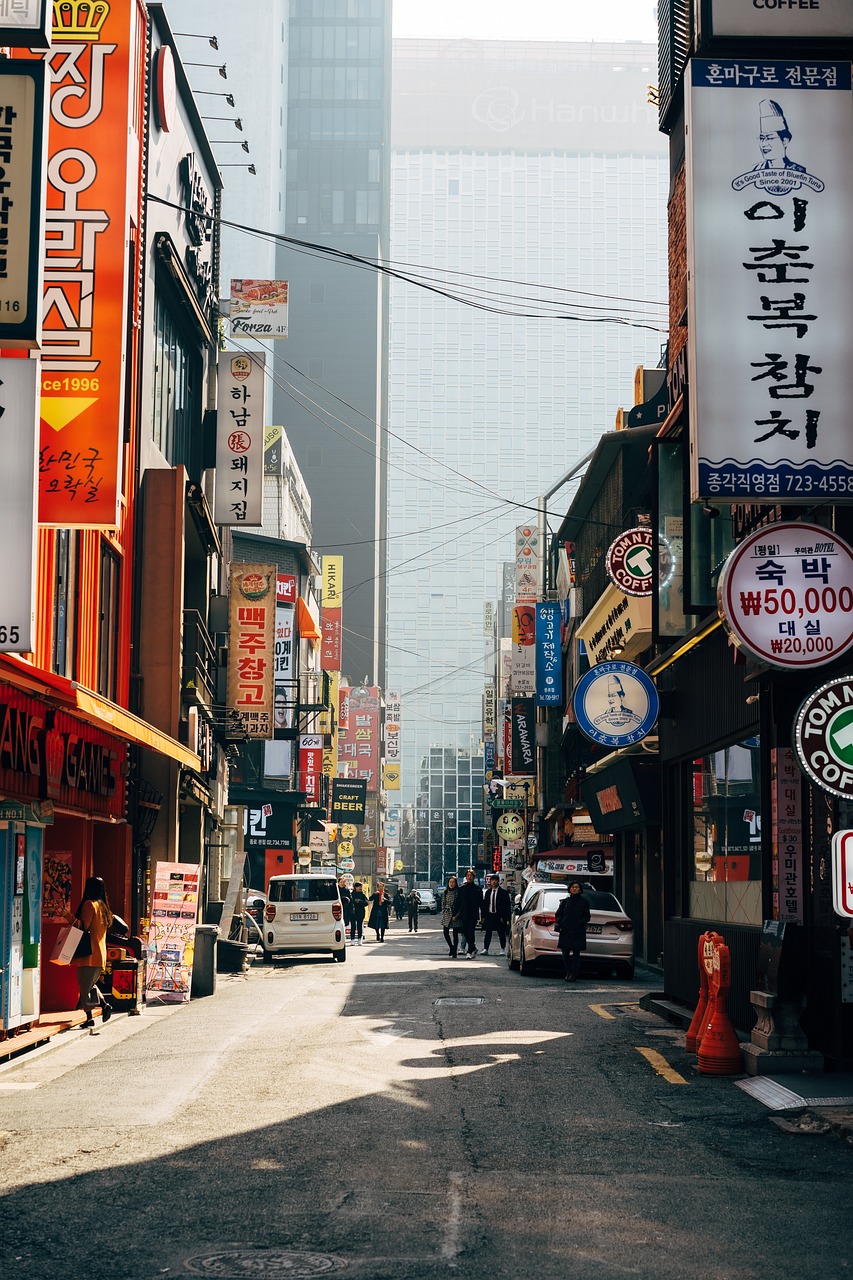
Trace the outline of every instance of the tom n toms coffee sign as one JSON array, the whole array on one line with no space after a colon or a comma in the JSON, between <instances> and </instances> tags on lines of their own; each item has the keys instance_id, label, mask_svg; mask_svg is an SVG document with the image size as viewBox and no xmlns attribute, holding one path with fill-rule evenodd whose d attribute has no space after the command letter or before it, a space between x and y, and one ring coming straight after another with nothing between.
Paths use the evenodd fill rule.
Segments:
<instances>
[{"instance_id":1,"label":"tom n toms coffee sign","mask_svg":"<svg viewBox=\"0 0 853 1280\"><path fill-rule=\"evenodd\" d=\"M804 523L782 523L758 530L738 545L726 561L718 584L718 611L732 640L759 660L775 667L801 669L816 667L838 658L853 646L853 548L826 528Z\"/></svg>"},{"instance_id":2,"label":"tom n toms coffee sign","mask_svg":"<svg viewBox=\"0 0 853 1280\"><path fill-rule=\"evenodd\" d=\"M822 37L848 37L853 35L853 11L848 0L711 0L712 34L716 37L759 37L763 39L787 38L814 39Z\"/></svg>"},{"instance_id":3,"label":"tom n toms coffee sign","mask_svg":"<svg viewBox=\"0 0 853 1280\"><path fill-rule=\"evenodd\" d=\"M611 582L626 595L645 596L652 594L652 575L654 548L652 532L649 527L636 527L621 533L611 544L606 555L606 571Z\"/></svg>"},{"instance_id":4,"label":"tom n toms coffee sign","mask_svg":"<svg viewBox=\"0 0 853 1280\"><path fill-rule=\"evenodd\" d=\"M794 745L796 754L803 769L821 789L843 799L853 799L853 676L836 678L821 686L806 698L796 716L794 730Z\"/></svg>"}]
</instances>

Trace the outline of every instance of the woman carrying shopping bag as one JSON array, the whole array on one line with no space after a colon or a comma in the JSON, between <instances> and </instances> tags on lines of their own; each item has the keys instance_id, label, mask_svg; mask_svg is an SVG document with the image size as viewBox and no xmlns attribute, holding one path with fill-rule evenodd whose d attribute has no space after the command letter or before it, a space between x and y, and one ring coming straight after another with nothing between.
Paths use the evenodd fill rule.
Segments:
<instances>
[{"instance_id":1,"label":"woman carrying shopping bag","mask_svg":"<svg viewBox=\"0 0 853 1280\"><path fill-rule=\"evenodd\" d=\"M100 1004L102 1012L102 1021L107 1022L113 1010L94 986L106 966L106 934L113 921L113 915L109 906L105 884L100 877L90 876L85 883L82 899L74 915L66 909L64 915L69 922L83 929L83 935L71 963L75 966L80 997L79 1005L86 1013L86 1019L82 1025L86 1028L94 1028L93 1010Z\"/></svg>"}]
</instances>

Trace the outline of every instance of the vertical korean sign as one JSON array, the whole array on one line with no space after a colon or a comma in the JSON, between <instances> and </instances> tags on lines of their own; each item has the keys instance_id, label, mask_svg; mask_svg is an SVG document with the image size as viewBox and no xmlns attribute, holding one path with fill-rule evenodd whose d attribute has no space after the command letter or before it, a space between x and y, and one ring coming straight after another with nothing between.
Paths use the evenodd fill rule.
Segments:
<instances>
[{"instance_id":1,"label":"vertical korean sign","mask_svg":"<svg viewBox=\"0 0 853 1280\"><path fill-rule=\"evenodd\" d=\"M386 691L385 710L385 757L384 784L386 790L400 791L401 749L401 694L397 691ZM390 839L385 842L391 844Z\"/></svg>"},{"instance_id":2,"label":"vertical korean sign","mask_svg":"<svg viewBox=\"0 0 853 1280\"><path fill-rule=\"evenodd\" d=\"M200 867L196 864L158 862L155 866L150 921L147 941L146 994L148 999L156 998L165 1003L189 1002L190 995L199 894Z\"/></svg>"},{"instance_id":3,"label":"vertical korean sign","mask_svg":"<svg viewBox=\"0 0 853 1280\"><path fill-rule=\"evenodd\" d=\"M772 841L773 918L786 923L803 923L804 905L802 806L802 778L793 750L786 748L776 748L771 751Z\"/></svg>"},{"instance_id":4,"label":"vertical korean sign","mask_svg":"<svg viewBox=\"0 0 853 1280\"><path fill-rule=\"evenodd\" d=\"M853 461L849 447L853 368L849 355L849 335L853 328L853 238L848 230L853 199L853 97L849 62L690 60L686 74L688 291L692 500L802 503L814 499L853 501Z\"/></svg>"},{"instance_id":5,"label":"vertical korean sign","mask_svg":"<svg viewBox=\"0 0 853 1280\"><path fill-rule=\"evenodd\" d=\"M322 555L322 566L321 645L320 658L321 671L341 671L342 636L342 590L343 556Z\"/></svg>"},{"instance_id":6,"label":"vertical korean sign","mask_svg":"<svg viewBox=\"0 0 853 1280\"><path fill-rule=\"evenodd\" d=\"M227 526L261 526L262 510L264 465L265 369L263 355L220 352L217 374L217 421L215 523Z\"/></svg>"},{"instance_id":7,"label":"vertical korean sign","mask_svg":"<svg viewBox=\"0 0 853 1280\"><path fill-rule=\"evenodd\" d=\"M55 6L49 62L51 93L48 151L43 298L39 523L61 527L118 527L124 410L129 192L139 184L128 176L128 159L138 154L131 123L131 50L136 40L137 5L126 3Z\"/></svg>"},{"instance_id":8,"label":"vertical korean sign","mask_svg":"<svg viewBox=\"0 0 853 1280\"><path fill-rule=\"evenodd\" d=\"M0 510L0 543L4 551L0 561L0 652L29 653L35 648L35 616L37 503L38 359L0 359L0 441L7 484Z\"/></svg>"},{"instance_id":9,"label":"vertical korean sign","mask_svg":"<svg viewBox=\"0 0 853 1280\"><path fill-rule=\"evenodd\" d=\"M535 638L536 628L535 603L513 605L512 614L512 653L511 686L514 693L533 692L535 688L536 672L536 659Z\"/></svg>"},{"instance_id":10,"label":"vertical korean sign","mask_svg":"<svg viewBox=\"0 0 853 1280\"><path fill-rule=\"evenodd\" d=\"M292 745L289 734L296 697L294 662L294 605L296 594L296 578L291 575L276 574L276 592L274 650L273 740L265 743L264 770L267 777L289 777L292 769Z\"/></svg>"},{"instance_id":11,"label":"vertical korean sign","mask_svg":"<svg viewBox=\"0 0 853 1280\"><path fill-rule=\"evenodd\" d=\"M276 570L272 564L232 564L230 568L229 635L227 682L227 706L240 714L243 726L250 737L267 739L273 737L273 697L275 592Z\"/></svg>"},{"instance_id":12,"label":"vertical korean sign","mask_svg":"<svg viewBox=\"0 0 853 1280\"><path fill-rule=\"evenodd\" d=\"M562 704L562 680L561 615L559 602L541 602L536 604L536 703L540 706L558 706Z\"/></svg>"},{"instance_id":13,"label":"vertical korean sign","mask_svg":"<svg viewBox=\"0 0 853 1280\"><path fill-rule=\"evenodd\" d=\"M45 221L44 160L46 149L47 108L45 66L43 62L27 62L19 60L0 61L0 159L2 186L0 201L0 347L36 348L40 342Z\"/></svg>"},{"instance_id":14,"label":"vertical korean sign","mask_svg":"<svg viewBox=\"0 0 853 1280\"><path fill-rule=\"evenodd\" d=\"M317 808L321 806L321 785L320 780L323 775L323 739L321 734L301 734L299 741L299 778L300 788L305 794L305 802L308 807Z\"/></svg>"}]
</instances>

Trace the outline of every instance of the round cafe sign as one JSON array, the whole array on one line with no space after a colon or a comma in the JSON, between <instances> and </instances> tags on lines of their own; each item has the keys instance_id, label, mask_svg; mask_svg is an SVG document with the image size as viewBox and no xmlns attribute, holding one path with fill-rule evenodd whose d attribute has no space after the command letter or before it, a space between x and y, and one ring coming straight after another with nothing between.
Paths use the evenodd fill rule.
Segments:
<instances>
[{"instance_id":1,"label":"round cafe sign","mask_svg":"<svg viewBox=\"0 0 853 1280\"><path fill-rule=\"evenodd\" d=\"M659 715L659 697L655 685L642 669L628 661L611 661L597 664L578 681L571 698L578 728L589 739L602 745L619 747L639 742L649 734Z\"/></svg>"},{"instance_id":2,"label":"round cafe sign","mask_svg":"<svg viewBox=\"0 0 853 1280\"><path fill-rule=\"evenodd\" d=\"M812 524L792 522L768 526L749 535L728 557L719 580L717 598L719 615L733 641L763 663L785 669L809 669L837 659L853 646L853 549L842 539L825 528Z\"/></svg>"},{"instance_id":3,"label":"round cafe sign","mask_svg":"<svg viewBox=\"0 0 853 1280\"><path fill-rule=\"evenodd\" d=\"M802 768L821 789L843 799L853 799L853 677L847 676L832 680L821 686L806 698L796 715L794 729L794 748Z\"/></svg>"},{"instance_id":4,"label":"round cafe sign","mask_svg":"<svg viewBox=\"0 0 853 1280\"><path fill-rule=\"evenodd\" d=\"M626 595L645 596L652 594L652 573L655 548L651 529L647 527L636 527L621 533L611 544L606 555L606 570L611 582Z\"/></svg>"}]
</instances>

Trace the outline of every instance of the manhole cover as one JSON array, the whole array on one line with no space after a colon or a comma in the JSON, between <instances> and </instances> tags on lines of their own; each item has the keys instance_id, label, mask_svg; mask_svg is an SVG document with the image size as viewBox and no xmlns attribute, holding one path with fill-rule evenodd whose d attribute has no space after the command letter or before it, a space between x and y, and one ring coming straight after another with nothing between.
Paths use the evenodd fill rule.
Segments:
<instances>
[{"instance_id":1,"label":"manhole cover","mask_svg":"<svg viewBox=\"0 0 853 1280\"><path fill-rule=\"evenodd\" d=\"M343 1259L330 1255L266 1248L244 1249L196 1256L185 1261L185 1270L194 1275L214 1277L226 1277L230 1280L239 1280L256 1277L262 1280L291 1280L298 1277L311 1277L327 1275L342 1269L346 1264Z\"/></svg>"},{"instance_id":2,"label":"manhole cover","mask_svg":"<svg viewBox=\"0 0 853 1280\"><path fill-rule=\"evenodd\" d=\"M473 998L440 998L435 1001L435 1005L440 1005L444 1006L451 1005L462 1005L467 1006L476 1005L480 1005L485 1002L485 998L481 997Z\"/></svg>"}]
</instances>

